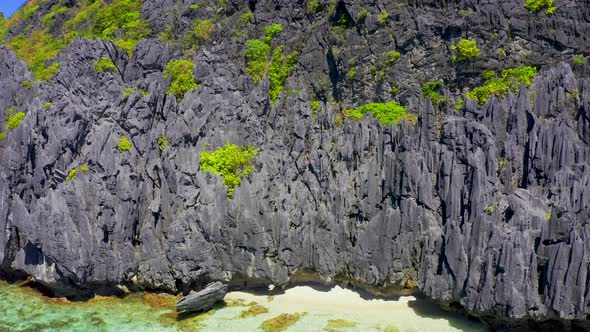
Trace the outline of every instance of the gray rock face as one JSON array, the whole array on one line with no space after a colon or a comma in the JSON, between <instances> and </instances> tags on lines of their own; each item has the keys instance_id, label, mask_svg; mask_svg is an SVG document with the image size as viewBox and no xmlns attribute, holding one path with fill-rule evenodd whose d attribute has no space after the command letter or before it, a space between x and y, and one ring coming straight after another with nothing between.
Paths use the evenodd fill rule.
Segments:
<instances>
[{"instance_id":1,"label":"gray rock face","mask_svg":"<svg viewBox=\"0 0 590 332\"><path fill-rule=\"evenodd\" d=\"M203 311L207 310L213 307L214 304L223 299L229 287L220 282L215 282L208 285L202 290L184 297L176 303L176 311L185 313Z\"/></svg>"},{"instance_id":2,"label":"gray rock face","mask_svg":"<svg viewBox=\"0 0 590 332\"><path fill-rule=\"evenodd\" d=\"M143 40L130 59L110 41L77 39L58 55L59 71L51 80L26 89L19 82L33 79L25 64L6 48L0 48L0 113L13 104L28 114L22 125L0 142L0 270L7 275L23 272L63 296L136 280L145 287L175 292L203 286L215 279L239 285L265 284L286 285L296 272L314 272L325 282L347 280L374 287L410 287L443 305L459 304L473 315L496 318L542 320L553 319L586 320L590 312L590 84L583 69L560 63L543 66L531 87L500 101L494 97L483 107L468 99L460 111L434 109L430 102L416 98L421 81L442 78L449 82L448 97L458 97L460 85L477 81L473 73L511 62L543 65L568 58L559 49L590 52L588 8L582 1L565 1L553 17L539 15L535 20L516 2L477 1L468 7L465 1L443 6L437 1L415 1L404 7L343 2L355 21L363 7L369 11L361 34L347 29L346 40L358 48L341 46L340 59L335 59L327 19L311 18L302 4L286 1L254 1L257 24L246 28L251 38L259 38L261 26L280 21L285 29L278 40L290 47L304 41L296 72L286 85L303 89L282 95L274 105L268 100L268 80L256 86L244 71L243 41L231 39L231 25L246 9L241 1L229 1L225 10L228 20L218 25L210 43L193 56L199 87L187 93L182 102L167 94L168 82L161 74L168 60L179 58L179 51L155 39ZM371 117L336 125L340 110L324 99L315 117L309 103L326 91L338 101L360 104L374 100L391 100L384 92L399 82L400 100L419 116L416 126L404 122L387 128ZM242 183L229 201L221 177L199 171L199 152L226 142L259 147L251 177ZM480 61L461 67L449 63L445 40L461 36L466 28L482 42L498 27L500 40L507 41L505 26L512 35L509 59ZM366 75L351 81L345 78L349 59L357 58L368 64L378 61L378 55L394 48L404 53L385 82L377 83ZM160 27L167 23L160 11L170 7L170 1L146 1L143 14ZM115 73L97 74L91 65L105 55L111 57L120 69ZM65 182L69 170L87 164L89 171ZM128 137L134 146L128 153L117 150L120 137ZM391 14L385 28L376 19L383 8ZM536 36L557 26L556 36L550 40ZM161 135L171 143L163 152L157 146ZM126 98L121 93L129 85L137 91Z\"/></svg>"}]
</instances>

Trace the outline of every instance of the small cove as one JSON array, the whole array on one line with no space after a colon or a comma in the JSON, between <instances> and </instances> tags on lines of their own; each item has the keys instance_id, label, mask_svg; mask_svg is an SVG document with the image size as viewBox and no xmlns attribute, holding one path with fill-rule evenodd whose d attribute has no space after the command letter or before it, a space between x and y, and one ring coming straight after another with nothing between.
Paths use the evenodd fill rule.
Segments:
<instances>
[{"instance_id":1,"label":"small cove","mask_svg":"<svg viewBox=\"0 0 590 332\"><path fill-rule=\"evenodd\" d=\"M0 282L0 330L5 331L264 331L263 327L270 331L313 331L385 331L390 332L431 331L486 331L480 323L439 309L434 306L411 296L403 296L396 300L365 299L353 291L336 286L327 291L320 291L308 286L296 286L276 295L258 295L246 292L229 292L225 298L225 303L206 313L178 317L174 309L174 304L178 297L165 294L134 293L122 298L98 296L86 302L70 302L66 300L45 297L31 288Z\"/></svg>"}]
</instances>

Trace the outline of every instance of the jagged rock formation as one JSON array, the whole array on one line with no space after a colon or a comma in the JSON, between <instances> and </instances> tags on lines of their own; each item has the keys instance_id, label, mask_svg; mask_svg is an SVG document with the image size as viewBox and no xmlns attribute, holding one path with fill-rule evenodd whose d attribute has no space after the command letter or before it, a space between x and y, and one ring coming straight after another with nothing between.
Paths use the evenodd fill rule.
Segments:
<instances>
[{"instance_id":1,"label":"jagged rock formation","mask_svg":"<svg viewBox=\"0 0 590 332\"><path fill-rule=\"evenodd\" d=\"M445 305L459 304L471 314L489 319L572 320L563 326L581 325L590 313L590 87L586 66L568 66L572 53L590 53L588 7L585 1L560 1L555 16L532 15L515 2L481 1L407 1L405 6L387 3L365 4L344 0L336 7L354 18L354 26L344 31L346 44L334 46L329 13L310 14L302 4L291 1L228 1L209 43L193 55L198 88L188 92L181 102L166 93L168 82L161 73L168 61L182 57L180 50L153 37L141 41L131 58L109 41L77 39L58 54L58 75L29 89L19 82L33 79L27 67L8 48L0 48L0 112L15 104L27 114L25 121L0 142L0 268L6 275L24 273L60 294L89 291L135 280L147 288L181 292L217 279L232 283L285 285L296 272L314 272L324 281L347 280L368 286L410 288ZM244 71L243 39L231 37L237 18L249 8L256 16L256 23L243 28L250 38L259 38L262 27L274 21L284 24L280 42L293 49L303 42L297 68L287 85L294 93L284 93L273 106L268 97L268 80L256 86ZM418 98L421 82L441 78L447 83L446 95L455 99L463 89L478 84L482 70L506 68L514 64L532 64L541 68L531 87L500 101L493 97L484 107L469 99L460 111L435 108ZM261 151L254 159L255 170L228 201L221 177L199 171L199 154L207 145L217 147L227 142L256 145ZM338 102L348 105L394 98L386 93L394 84L400 88L397 98L419 115L418 123L384 127L370 117L337 125ZM174 1L146 1L142 11L156 33L180 16L179 35L195 16L211 14L203 9L189 10L189 4L172 8ZM467 33L480 41L487 56L468 66L449 63L451 42ZM346 78L347 66L378 64L380 55L393 48L403 53L384 80L376 83L369 71L354 78ZM92 65L103 57L112 58L119 71L98 75ZM90 171L69 182L64 179L70 169L86 163ZM129 137L133 146L130 152L117 151L121 136ZM378 21L379 13L386 10L392 18L384 28ZM157 145L159 136L167 136L170 145L162 152ZM507 59L496 54L494 43L505 44ZM315 116L309 103L313 100L323 101ZM138 91L126 97L120 93L130 85ZM370 12L361 25L358 21L362 8Z\"/></svg>"}]
</instances>

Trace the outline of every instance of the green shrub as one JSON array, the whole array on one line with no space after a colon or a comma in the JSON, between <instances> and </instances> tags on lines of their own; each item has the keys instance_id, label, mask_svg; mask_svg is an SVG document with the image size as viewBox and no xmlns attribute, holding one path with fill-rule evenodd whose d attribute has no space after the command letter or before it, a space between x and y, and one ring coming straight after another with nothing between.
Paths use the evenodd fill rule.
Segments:
<instances>
[{"instance_id":1,"label":"green shrub","mask_svg":"<svg viewBox=\"0 0 590 332\"><path fill-rule=\"evenodd\" d=\"M440 94L440 92L443 86L443 81L433 81L425 83L422 87L422 96L423 100L429 97L434 107L439 110L444 107L445 107L448 102L448 98Z\"/></svg>"},{"instance_id":2,"label":"green shrub","mask_svg":"<svg viewBox=\"0 0 590 332\"><path fill-rule=\"evenodd\" d=\"M24 112L19 112L15 114L11 116L10 116L7 122L7 127L10 131L11 130L18 128L21 124L24 119L25 119L26 115Z\"/></svg>"},{"instance_id":3,"label":"green shrub","mask_svg":"<svg viewBox=\"0 0 590 332\"><path fill-rule=\"evenodd\" d=\"M228 142L223 146L212 152L204 151L200 152L200 167L202 171L220 175L223 179L223 183L228 187L227 197L232 199L235 188L239 186L244 178L247 178L253 170L251 163L252 159L259 151L250 145L246 147L239 147Z\"/></svg>"},{"instance_id":4,"label":"green shrub","mask_svg":"<svg viewBox=\"0 0 590 332\"><path fill-rule=\"evenodd\" d=\"M454 109L456 110L454 111L461 111L463 106L464 100L462 97L458 97L460 98L457 98Z\"/></svg>"},{"instance_id":5,"label":"green shrub","mask_svg":"<svg viewBox=\"0 0 590 332\"><path fill-rule=\"evenodd\" d=\"M495 210L493 206L491 205L487 205L489 206L484 207L483 212L484 212L489 215L492 215L493 214Z\"/></svg>"},{"instance_id":6,"label":"green shrub","mask_svg":"<svg viewBox=\"0 0 590 332\"><path fill-rule=\"evenodd\" d=\"M269 54L270 54L270 45L262 40L255 39L246 41L246 48L245 55L247 64L246 65L246 71L252 78L255 84L257 84L265 77Z\"/></svg>"},{"instance_id":7,"label":"green shrub","mask_svg":"<svg viewBox=\"0 0 590 332\"><path fill-rule=\"evenodd\" d=\"M109 3L104 1L92 0L85 0L77 14L64 24L64 29L70 37L79 36L91 39L94 38L100 38L114 41L117 46L126 50L130 56L139 41L150 34L149 24L141 19L141 14L142 0L114 0Z\"/></svg>"},{"instance_id":8,"label":"green shrub","mask_svg":"<svg viewBox=\"0 0 590 332\"><path fill-rule=\"evenodd\" d=\"M320 101L312 101L311 100L310 105L312 109L312 119L315 120L317 119L317 115L320 105Z\"/></svg>"},{"instance_id":9,"label":"green shrub","mask_svg":"<svg viewBox=\"0 0 590 332\"><path fill-rule=\"evenodd\" d=\"M242 15L240 19L240 23L245 24L252 22L252 21L255 17L253 13L250 10L248 11Z\"/></svg>"},{"instance_id":10,"label":"green shrub","mask_svg":"<svg viewBox=\"0 0 590 332\"><path fill-rule=\"evenodd\" d=\"M273 52L271 63L269 69L269 78L270 82L269 93L270 98L273 104L277 100L281 91L283 91L287 79L295 69L297 62L298 52L294 52L285 57L283 53L283 46L278 46Z\"/></svg>"},{"instance_id":11,"label":"green shrub","mask_svg":"<svg viewBox=\"0 0 590 332\"><path fill-rule=\"evenodd\" d=\"M537 71L535 67L528 66L524 66L511 69L507 69L502 71L501 77L491 76L490 74L486 74L486 79L483 86L478 87L467 93L468 98L476 100L480 105L484 105L493 94L499 98L505 98L510 92L517 93L522 83L528 87L532 84L532 80L536 75Z\"/></svg>"},{"instance_id":12,"label":"green shrub","mask_svg":"<svg viewBox=\"0 0 590 332\"><path fill-rule=\"evenodd\" d=\"M0 131L0 141L5 140L7 137L7 133L6 131L2 131L1 133Z\"/></svg>"},{"instance_id":13,"label":"green shrub","mask_svg":"<svg viewBox=\"0 0 590 332\"><path fill-rule=\"evenodd\" d=\"M386 103L373 103L367 104L355 109L345 111L345 115L353 119L361 119L366 113L371 113L375 119L376 119L386 126L390 126L402 120L407 120L411 122L413 121L413 116L406 113L406 108L393 101Z\"/></svg>"},{"instance_id":14,"label":"green shrub","mask_svg":"<svg viewBox=\"0 0 590 332\"><path fill-rule=\"evenodd\" d=\"M126 87L122 92L122 97L126 98L132 95L135 91L136 90L132 87Z\"/></svg>"},{"instance_id":15,"label":"green shrub","mask_svg":"<svg viewBox=\"0 0 590 332\"><path fill-rule=\"evenodd\" d=\"M317 13L320 7L319 0L307 0L306 3L306 7L309 12L313 14Z\"/></svg>"},{"instance_id":16,"label":"green shrub","mask_svg":"<svg viewBox=\"0 0 590 332\"><path fill-rule=\"evenodd\" d=\"M550 15L554 13L557 8L554 4L554 0L526 0L525 4L524 2L524 7L528 10L533 13L535 13L543 9L546 9L546 14Z\"/></svg>"},{"instance_id":17,"label":"green shrub","mask_svg":"<svg viewBox=\"0 0 590 332\"><path fill-rule=\"evenodd\" d=\"M550 220L552 215L550 211L549 213L545 214L544 218L547 222L548 221Z\"/></svg>"},{"instance_id":18,"label":"green shrub","mask_svg":"<svg viewBox=\"0 0 590 332\"><path fill-rule=\"evenodd\" d=\"M35 6L28 8L25 7L23 13L22 19L25 21L27 20L35 14L40 8L40 6L39 5L35 5Z\"/></svg>"},{"instance_id":19,"label":"green shrub","mask_svg":"<svg viewBox=\"0 0 590 332\"><path fill-rule=\"evenodd\" d=\"M66 44L64 40L57 38L45 31L33 31L27 38L23 33L9 40L9 47L16 53L18 57L26 62L36 78L43 81L48 80L57 73L59 67L59 63L54 63L46 67L46 63L52 60Z\"/></svg>"},{"instance_id":20,"label":"green shrub","mask_svg":"<svg viewBox=\"0 0 590 332\"><path fill-rule=\"evenodd\" d=\"M164 136L162 136L158 138L158 145L160 150L163 151L165 150L168 144L168 141L166 137Z\"/></svg>"},{"instance_id":21,"label":"green shrub","mask_svg":"<svg viewBox=\"0 0 590 332\"><path fill-rule=\"evenodd\" d=\"M183 45L185 49L189 49L195 51L201 46L205 44L209 41L211 35L214 29L214 24L212 20L203 20L196 18L192 23L192 29L183 39Z\"/></svg>"},{"instance_id":22,"label":"green shrub","mask_svg":"<svg viewBox=\"0 0 590 332\"><path fill-rule=\"evenodd\" d=\"M81 171L85 174L88 172L88 166L85 164L84 164L80 166Z\"/></svg>"},{"instance_id":23,"label":"green shrub","mask_svg":"<svg viewBox=\"0 0 590 332\"><path fill-rule=\"evenodd\" d=\"M106 57L102 57L101 59L95 62L93 66L96 72L99 73L109 72L113 73L117 71L117 67L116 66L110 58Z\"/></svg>"},{"instance_id":24,"label":"green shrub","mask_svg":"<svg viewBox=\"0 0 590 332\"><path fill-rule=\"evenodd\" d=\"M270 25L263 28L264 33L265 37L264 41L268 44L270 45L273 39L281 32L282 32L282 27L279 23L274 23Z\"/></svg>"},{"instance_id":25,"label":"green shrub","mask_svg":"<svg viewBox=\"0 0 590 332\"><path fill-rule=\"evenodd\" d=\"M573 55L573 62L578 65L582 65L586 64L587 60L585 56L581 54L576 54L578 55Z\"/></svg>"},{"instance_id":26,"label":"green shrub","mask_svg":"<svg viewBox=\"0 0 590 332\"><path fill-rule=\"evenodd\" d=\"M455 45L451 46L451 49L457 52L452 56L452 60L458 62L465 62L470 61L477 57L481 56L481 52L477 45L477 41L466 39L462 39Z\"/></svg>"},{"instance_id":27,"label":"green shrub","mask_svg":"<svg viewBox=\"0 0 590 332\"><path fill-rule=\"evenodd\" d=\"M21 85L26 88L28 89L32 89L33 85L33 83L32 82L28 80L25 80L21 82Z\"/></svg>"},{"instance_id":28,"label":"green shrub","mask_svg":"<svg viewBox=\"0 0 590 332\"><path fill-rule=\"evenodd\" d=\"M125 137L121 137L119 143L118 148L120 152L130 151L132 146L131 142Z\"/></svg>"},{"instance_id":29,"label":"green shrub","mask_svg":"<svg viewBox=\"0 0 590 332\"><path fill-rule=\"evenodd\" d=\"M369 13L370 12L366 9L364 9L359 12L359 18L363 19L367 17Z\"/></svg>"},{"instance_id":30,"label":"green shrub","mask_svg":"<svg viewBox=\"0 0 590 332\"><path fill-rule=\"evenodd\" d=\"M398 60L401 55L401 53L396 51L390 51L386 53L386 64L390 66Z\"/></svg>"},{"instance_id":31,"label":"green shrub","mask_svg":"<svg viewBox=\"0 0 590 332\"><path fill-rule=\"evenodd\" d=\"M52 105L53 103L51 102L47 102L43 105L44 109L47 109L45 110L49 109Z\"/></svg>"},{"instance_id":32,"label":"green shrub","mask_svg":"<svg viewBox=\"0 0 590 332\"><path fill-rule=\"evenodd\" d=\"M78 168L73 168L75 169L70 170L67 177L67 181L69 182L75 179L76 179L78 170L76 169Z\"/></svg>"},{"instance_id":33,"label":"green shrub","mask_svg":"<svg viewBox=\"0 0 590 332\"><path fill-rule=\"evenodd\" d=\"M193 72L194 64L191 60L181 60L169 61L163 74L165 78L171 79L171 83L167 93L175 95L179 103L183 99L186 92L198 86L195 80Z\"/></svg>"},{"instance_id":34,"label":"green shrub","mask_svg":"<svg viewBox=\"0 0 590 332\"><path fill-rule=\"evenodd\" d=\"M297 63L298 52L293 52L285 57L284 52L284 46L279 46L274 49L271 55L271 43L275 36L283 30L280 24L273 24L264 28L265 40L255 39L246 41L246 48L245 52L246 64L246 71L252 78L255 84L257 84L266 77L267 71L270 80L269 95L273 104L277 100L280 93L284 88L287 78L291 75L295 68Z\"/></svg>"},{"instance_id":35,"label":"green shrub","mask_svg":"<svg viewBox=\"0 0 590 332\"><path fill-rule=\"evenodd\" d=\"M378 20L379 24L384 25L388 19L389 17L388 11L384 10L380 13Z\"/></svg>"}]
</instances>

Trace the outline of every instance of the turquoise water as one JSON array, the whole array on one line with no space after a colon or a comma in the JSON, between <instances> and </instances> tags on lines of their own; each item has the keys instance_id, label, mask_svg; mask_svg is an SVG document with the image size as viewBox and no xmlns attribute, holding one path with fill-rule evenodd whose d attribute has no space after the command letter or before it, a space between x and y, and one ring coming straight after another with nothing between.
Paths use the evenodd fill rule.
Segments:
<instances>
[{"instance_id":1,"label":"turquoise water","mask_svg":"<svg viewBox=\"0 0 590 332\"><path fill-rule=\"evenodd\" d=\"M229 293L225 299L225 303L206 313L187 317L178 317L173 309L177 296L138 293L129 295L124 298L114 298L98 297L86 302L69 302L64 299L48 298L29 288L0 282L0 331L193 331L265 331L269 332L288 331L376 331L399 332L422 331L485 331L479 323L429 309L427 315L416 309L418 302L412 297L403 297L396 301L365 300L352 291L336 287L328 292L321 292L308 287L297 287L288 290L283 294L272 296L256 295L240 292Z\"/></svg>"}]
</instances>

